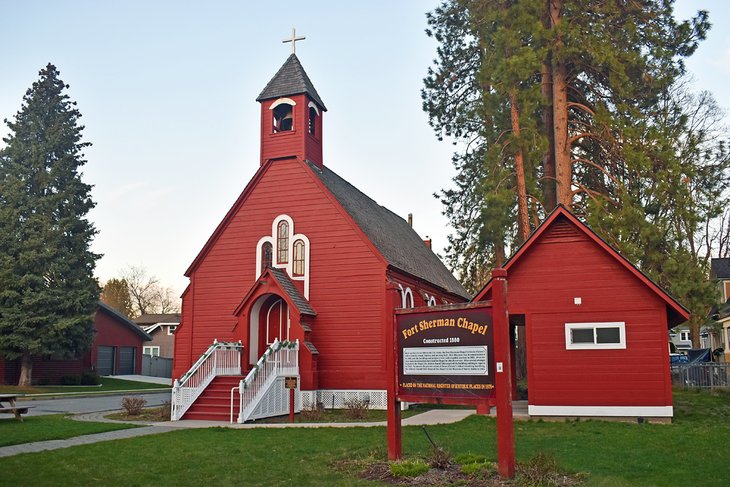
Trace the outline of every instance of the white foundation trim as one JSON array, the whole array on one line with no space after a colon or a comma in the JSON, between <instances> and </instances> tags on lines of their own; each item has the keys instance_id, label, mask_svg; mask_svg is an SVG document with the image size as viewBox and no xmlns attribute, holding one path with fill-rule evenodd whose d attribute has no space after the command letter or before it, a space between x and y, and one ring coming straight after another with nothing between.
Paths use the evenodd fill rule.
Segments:
<instances>
[{"instance_id":1,"label":"white foundation trim","mask_svg":"<svg viewBox=\"0 0 730 487\"><path fill-rule=\"evenodd\" d=\"M607 417L673 417L673 406L550 406L528 405L528 414L531 416L584 416Z\"/></svg>"}]
</instances>

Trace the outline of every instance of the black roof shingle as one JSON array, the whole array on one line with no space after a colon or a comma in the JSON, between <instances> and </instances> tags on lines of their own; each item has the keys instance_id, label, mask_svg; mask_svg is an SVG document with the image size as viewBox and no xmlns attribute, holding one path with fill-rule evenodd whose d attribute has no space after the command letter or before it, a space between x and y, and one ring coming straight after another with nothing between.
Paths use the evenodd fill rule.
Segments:
<instances>
[{"instance_id":1,"label":"black roof shingle","mask_svg":"<svg viewBox=\"0 0 730 487\"><path fill-rule=\"evenodd\" d=\"M295 54L291 54L286 61L266 86L257 98L256 101L260 102L265 100L287 96L305 93L310 96L312 100L318 104L323 111L327 110L325 106L297 57Z\"/></svg>"},{"instance_id":2,"label":"black roof shingle","mask_svg":"<svg viewBox=\"0 0 730 487\"><path fill-rule=\"evenodd\" d=\"M391 266L428 281L449 292L467 298L471 297L467 291L406 221L391 211L377 203L327 167L319 168L310 162L309 166L339 202Z\"/></svg>"},{"instance_id":3,"label":"black roof shingle","mask_svg":"<svg viewBox=\"0 0 730 487\"><path fill-rule=\"evenodd\" d=\"M281 287L289 296L299 310L301 314L313 316L316 316L316 313L311 306L309 302L301 293L291 280L284 269L270 267L269 270L271 274L277 281Z\"/></svg>"},{"instance_id":4,"label":"black roof shingle","mask_svg":"<svg viewBox=\"0 0 730 487\"><path fill-rule=\"evenodd\" d=\"M730 279L730 258L711 258L711 278L716 279Z\"/></svg>"}]
</instances>

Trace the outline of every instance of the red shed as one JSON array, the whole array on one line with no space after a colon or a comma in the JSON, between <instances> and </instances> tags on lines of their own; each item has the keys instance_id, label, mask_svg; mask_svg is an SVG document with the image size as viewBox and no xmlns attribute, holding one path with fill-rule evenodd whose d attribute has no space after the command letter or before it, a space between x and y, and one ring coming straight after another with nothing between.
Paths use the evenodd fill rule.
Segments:
<instances>
[{"instance_id":1,"label":"red shed","mask_svg":"<svg viewBox=\"0 0 730 487\"><path fill-rule=\"evenodd\" d=\"M528 407L530 416L578 416L667 418L673 415L667 330L689 319L688 311L565 208L561 206L556 209L505 264L508 274L508 308L512 324L518 325L518 333L526 332L527 351ZM491 282L487 284L473 300L490 299Z\"/></svg>"},{"instance_id":2,"label":"red shed","mask_svg":"<svg viewBox=\"0 0 730 487\"><path fill-rule=\"evenodd\" d=\"M151 337L120 312L100 301L94 317L94 336L91 349L79 358L75 359L44 358L38 357L33 358L32 381L36 384L58 384L63 376L77 376L88 370L96 370L99 375L128 374L137 374L141 373L142 348L143 342L151 340ZM20 370L20 359L11 361L0 358L0 383L16 384L19 380Z\"/></svg>"},{"instance_id":3,"label":"red shed","mask_svg":"<svg viewBox=\"0 0 730 487\"><path fill-rule=\"evenodd\" d=\"M348 399L368 400L371 407L386 407L386 334L391 331L392 308L462 302L468 299L467 292L405 220L376 203L325 165L322 154L324 104L295 54L291 55L256 100L261 103L261 166L186 272L191 282L183 294L182 321L175 333L174 377L181 379L173 395L174 417L229 420L230 389L251 372L266 370L264 352L279 341L299 341L298 368L288 373L300 376L297 404L342 407ZM215 346L240 354L240 370L229 367L210 373L223 362L224 350L215 362ZM279 404L283 388L264 397L276 379L260 384L262 393L251 400L258 404ZM253 383L245 387L248 392L260 386ZM213 345L215 339L230 345ZM256 412L254 418L271 413Z\"/></svg>"}]
</instances>

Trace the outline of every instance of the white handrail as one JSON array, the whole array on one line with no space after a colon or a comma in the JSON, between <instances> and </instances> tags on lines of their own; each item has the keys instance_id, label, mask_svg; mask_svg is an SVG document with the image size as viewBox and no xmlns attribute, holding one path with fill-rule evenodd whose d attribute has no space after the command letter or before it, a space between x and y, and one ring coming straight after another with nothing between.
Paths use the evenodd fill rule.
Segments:
<instances>
[{"instance_id":1,"label":"white handrail","mask_svg":"<svg viewBox=\"0 0 730 487\"><path fill-rule=\"evenodd\" d=\"M243 346L241 342L219 342L215 339L213 343L205 352L181 378L175 380L172 392L171 411L171 420L175 421L180 419L215 377L219 375L241 375L241 358Z\"/></svg>"},{"instance_id":2,"label":"white handrail","mask_svg":"<svg viewBox=\"0 0 730 487\"><path fill-rule=\"evenodd\" d=\"M270 345L241 383L239 391L240 397L240 410L238 422L242 423L249 419L254 411L259 399L268 389L273 381L279 377L299 374L298 360L299 342L282 341L276 340Z\"/></svg>"}]
</instances>

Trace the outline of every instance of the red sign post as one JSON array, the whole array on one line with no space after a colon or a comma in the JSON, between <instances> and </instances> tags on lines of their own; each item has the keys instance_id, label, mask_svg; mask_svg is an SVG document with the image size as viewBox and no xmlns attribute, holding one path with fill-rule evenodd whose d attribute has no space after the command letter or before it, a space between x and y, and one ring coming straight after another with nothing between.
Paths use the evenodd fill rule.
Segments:
<instances>
[{"instance_id":1,"label":"red sign post","mask_svg":"<svg viewBox=\"0 0 730 487\"><path fill-rule=\"evenodd\" d=\"M499 472L502 477L510 478L514 476L514 439L512 422L510 344L508 321L506 306L506 271L498 269L493 272L495 282L492 301L412 309L397 309L394 318L394 333L388 335L392 338L389 348L392 352L387 362L391 379L388 390L388 455L391 460L400 459L402 454L400 402L443 403L476 405L479 410L485 410L496 403L498 420L498 450ZM396 308L400 300L395 286L389 288L392 306Z\"/></svg>"}]
</instances>

